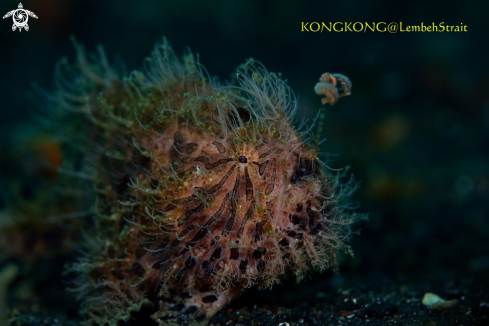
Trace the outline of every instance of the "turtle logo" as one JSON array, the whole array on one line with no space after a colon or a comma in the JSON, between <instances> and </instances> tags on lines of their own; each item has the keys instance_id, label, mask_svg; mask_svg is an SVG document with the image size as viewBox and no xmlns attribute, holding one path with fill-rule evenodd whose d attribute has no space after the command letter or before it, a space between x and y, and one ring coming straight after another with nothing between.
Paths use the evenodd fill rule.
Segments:
<instances>
[{"instance_id":1,"label":"turtle logo","mask_svg":"<svg viewBox=\"0 0 489 326\"><path fill-rule=\"evenodd\" d=\"M23 27L27 32L29 29L29 27L27 23L28 21L28 16L30 16L37 19L39 17L32 12L24 9L22 3L19 3L18 8L19 9L13 10L4 15L3 18L4 19L8 17L13 16L13 21L12 30L14 31L18 28L20 33L22 29Z\"/></svg>"}]
</instances>

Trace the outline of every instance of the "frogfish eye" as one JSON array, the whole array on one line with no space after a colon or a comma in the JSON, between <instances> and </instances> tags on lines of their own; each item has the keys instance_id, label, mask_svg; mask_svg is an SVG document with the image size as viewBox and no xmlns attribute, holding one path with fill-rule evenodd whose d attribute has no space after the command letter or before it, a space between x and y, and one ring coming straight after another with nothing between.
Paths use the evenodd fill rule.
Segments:
<instances>
[{"instance_id":1,"label":"frogfish eye","mask_svg":"<svg viewBox=\"0 0 489 326\"><path fill-rule=\"evenodd\" d=\"M240 163L247 163L247 159L246 156L240 156L238 160L239 160Z\"/></svg>"}]
</instances>

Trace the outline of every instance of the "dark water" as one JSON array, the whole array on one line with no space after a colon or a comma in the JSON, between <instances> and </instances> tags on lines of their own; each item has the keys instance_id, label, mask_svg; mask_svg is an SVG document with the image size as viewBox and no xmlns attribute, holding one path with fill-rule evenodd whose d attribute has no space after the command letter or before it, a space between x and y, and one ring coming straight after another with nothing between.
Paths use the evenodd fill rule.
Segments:
<instances>
[{"instance_id":1,"label":"dark water","mask_svg":"<svg viewBox=\"0 0 489 326\"><path fill-rule=\"evenodd\" d=\"M280 72L300 98L300 106L311 119L321 106L313 87L321 73L328 71L345 74L353 81L353 94L327 111L323 133L323 152L331 154L329 166L336 168L351 165L350 171L363 183L354 200L360 204L359 212L369 212L370 221L363 223L361 235L354 238L352 245L356 256L346 259L340 275L315 275L307 287L343 286L367 278L374 282L394 278L446 274L454 278L489 274L489 63L488 22L489 2L433 1L353 1L315 4L303 1L150 1L71 1L39 0L23 2L24 8L33 11L39 18L29 18L30 31L11 32L12 18L0 21L0 205L3 209L15 198L9 185L17 183L29 184L19 192L28 198L37 185L31 169L35 163L17 159L23 156L23 141L29 138L36 121L29 114L30 101L27 95L33 81L45 88L52 87L54 65L64 55L73 60L74 52L68 36L73 35L91 51L102 43L110 59L123 58L129 71L141 67L142 59L149 54L155 42L166 36L179 54L188 46L200 56L200 60L209 72L222 80L229 79L236 67L250 57L260 61L271 71ZM407 25L444 25L466 26L467 32L410 33L406 32L301 32L303 22L402 23L405 29ZM0 4L3 14L18 7L18 2L8 0Z\"/></svg>"}]
</instances>

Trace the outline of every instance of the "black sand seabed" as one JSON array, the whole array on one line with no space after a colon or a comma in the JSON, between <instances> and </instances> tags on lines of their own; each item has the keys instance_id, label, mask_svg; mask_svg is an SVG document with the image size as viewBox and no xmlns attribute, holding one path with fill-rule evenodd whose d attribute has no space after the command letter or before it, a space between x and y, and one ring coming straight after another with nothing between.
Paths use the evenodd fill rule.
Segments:
<instances>
[{"instance_id":1,"label":"black sand seabed","mask_svg":"<svg viewBox=\"0 0 489 326\"><path fill-rule=\"evenodd\" d=\"M428 325L432 326L449 325L489 325L489 285L487 277L478 279L472 278L445 280L434 279L412 284L410 281L365 285L340 290L336 293L316 292L314 298L296 306L286 308L282 306L270 305L257 305L251 308L247 307L225 310L211 320L211 325L241 325L264 326L320 325ZM452 307L439 310L429 309L420 302L426 292L434 292L447 301L456 299L458 303Z\"/></svg>"},{"instance_id":2,"label":"black sand seabed","mask_svg":"<svg viewBox=\"0 0 489 326\"><path fill-rule=\"evenodd\" d=\"M237 326L285 326L308 325L385 325L428 326L455 325L463 326L478 325L489 325L489 275L469 275L462 277L430 276L422 280L410 280L408 276L398 280L384 281L378 283L363 281L354 286L330 292L314 291L306 282L287 290L287 286L280 286L272 291L248 291L240 298L231 303L213 317L209 325L216 326L228 325ZM34 310L31 315L16 314L14 306L8 325L80 325L79 321L60 311ZM431 309L421 303L423 297L426 292L433 292L446 300L456 300L456 304L450 308L438 309ZM148 310L134 315L134 319L127 322L120 321L120 326L157 325L149 317ZM183 316L173 325L192 325L192 321Z\"/></svg>"}]
</instances>

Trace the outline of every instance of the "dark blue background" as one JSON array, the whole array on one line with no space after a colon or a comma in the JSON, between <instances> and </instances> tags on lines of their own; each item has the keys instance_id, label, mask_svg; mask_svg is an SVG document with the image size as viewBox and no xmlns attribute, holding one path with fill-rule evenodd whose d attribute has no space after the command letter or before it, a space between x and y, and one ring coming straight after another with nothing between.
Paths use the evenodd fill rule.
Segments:
<instances>
[{"instance_id":1,"label":"dark blue background","mask_svg":"<svg viewBox=\"0 0 489 326\"><path fill-rule=\"evenodd\" d=\"M264 63L269 70L281 73L300 97L301 113L313 117L321 105L312 88L322 72L330 71L347 75L353 81L353 95L328 109L323 134L323 151L332 154L330 165L335 168L351 165L351 170L363 183L354 199L361 204L359 211L370 213L370 221L363 224L362 234L353 240L355 259L348 259L342 270L347 279L366 275L375 279L414 275L489 273L489 72L488 55L489 1L372 1L322 2L287 0L253 1L77 1L33 0L23 2L25 8L36 13L40 19L29 18L29 32L11 32L11 18L0 21L0 180L5 185L13 179L28 176L24 162L15 161L15 152L23 150L15 139L28 137L31 124L37 123L28 115L29 102L25 94L34 80L44 88L52 88L54 67L58 59L66 55L72 60L75 53L68 36L73 35L92 52L97 44L103 44L110 59L123 58L129 70L139 68L155 43L165 35L180 55L187 46L200 55L201 61L211 74L224 80L229 78L239 64L251 57ZM467 33L301 33L301 22L402 22L404 26L444 22L448 25L468 25ZM1 15L17 7L18 1L5 0L0 5ZM345 278L327 274L316 279L343 284ZM3 206L9 201L8 187L2 185Z\"/></svg>"}]
</instances>

